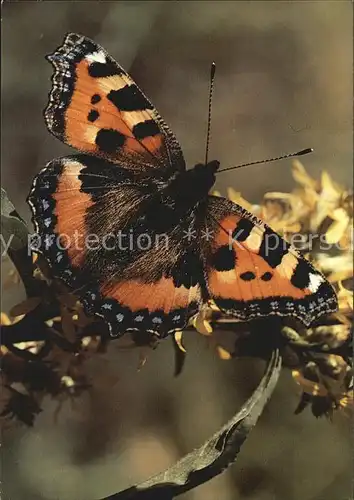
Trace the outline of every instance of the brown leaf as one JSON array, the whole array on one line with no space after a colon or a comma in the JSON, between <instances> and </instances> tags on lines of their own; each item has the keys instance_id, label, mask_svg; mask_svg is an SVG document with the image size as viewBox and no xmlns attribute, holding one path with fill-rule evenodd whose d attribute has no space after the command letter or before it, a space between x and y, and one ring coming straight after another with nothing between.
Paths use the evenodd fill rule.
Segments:
<instances>
[{"instance_id":1,"label":"brown leaf","mask_svg":"<svg viewBox=\"0 0 354 500\"><path fill-rule=\"evenodd\" d=\"M60 303L70 308L75 308L77 304L78 300L77 296L73 295L75 294L67 293L61 293L63 294L58 294L58 296L57 297Z\"/></svg>"},{"instance_id":2,"label":"brown leaf","mask_svg":"<svg viewBox=\"0 0 354 500\"><path fill-rule=\"evenodd\" d=\"M74 342L76 339L76 330L73 315L65 306L62 306L61 309L62 326L63 332L65 336L69 341Z\"/></svg>"},{"instance_id":3,"label":"brown leaf","mask_svg":"<svg viewBox=\"0 0 354 500\"><path fill-rule=\"evenodd\" d=\"M19 274L16 269L11 269L8 274L8 275L4 281L3 286L4 289L7 289L13 286L13 285L17 285L21 283L21 278Z\"/></svg>"},{"instance_id":4,"label":"brown leaf","mask_svg":"<svg viewBox=\"0 0 354 500\"><path fill-rule=\"evenodd\" d=\"M229 352L221 346L219 345L216 346L217 353L220 359L223 360L230 360L232 357L231 353Z\"/></svg>"},{"instance_id":5,"label":"brown leaf","mask_svg":"<svg viewBox=\"0 0 354 500\"><path fill-rule=\"evenodd\" d=\"M186 350L184 346L183 345L182 338L183 332L181 331L176 331L174 334L174 336L176 344L180 350L184 353L186 353Z\"/></svg>"},{"instance_id":6,"label":"brown leaf","mask_svg":"<svg viewBox=\"0 0 354 500\"><path fill-rule=\"evenodd\" d=\"M298 370L292 370L292 376L295 382L301 387L302 391L313 396L328 396L328 391L325 386L316 382L310 380L304 377L302 373Z\"/></svg>"},{"instance_id":7,"label":"brown leaf","mask_svg":"<svg viewBox=\"0 0 354 500\"><path fill-rule=\"evenodd\" d=\"M193 325L197 331L201 334L206 336L210 336L211 335L213 330L211 324L202 316L204 315L200 313L192 321Z\"/></svg>"},{"instance_id":8,"label":"brown leaf","mask_svg":"<svg viewBox=\"0 0 354 500\"><path fill-rule=\"evenodd\" d=\"M24 350L32 353L33 354L38 354L44 345L46 343L43 341L25 341L27 342L22 342L14 344L15 347L20 350Z\"/></svg>"},{"instance_id":9,"label":"brown leaf","mask_svg":"<svg viewBox=\"0 0 354 500\"><path fill-rule=\"evenodd\" d=\"M41 297L31 297L26 299L20 303L14 306L10 311L10 316L15 317L23 315L25 315L33 310L41 303L42 299Z\"/></svg>"},{"instance_id":10,"label":"brown leaf","mask_svg":"<svg viewBox=\"0 0 354 500\"><path fill-rule=\"evenodd\" d=\"M10 325L11 323L11 321L9 317L6 313L1 312L0 320L0 324L6 326Z\"/></svg>"}]
</instances>

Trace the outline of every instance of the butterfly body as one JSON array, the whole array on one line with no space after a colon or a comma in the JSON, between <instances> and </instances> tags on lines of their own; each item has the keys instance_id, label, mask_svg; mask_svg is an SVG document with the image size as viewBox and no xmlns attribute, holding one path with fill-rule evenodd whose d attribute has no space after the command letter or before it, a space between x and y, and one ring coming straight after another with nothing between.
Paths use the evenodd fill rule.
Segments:
<instances>
[{"instance_id":1,"label":"butterfly body","mask_svg":"<svg viewBox=\"0 0 354 500\"><path fill-rule=\"evenodd\" d=\"M150 228L162 232L171 229L179 224L179 222L201 203L207 200L208 194L215 181L215 173L219 167L219 162L213 161L205 165L201 164L197 164L194 168L181 173L178 173L174 179L151 200L151 204L147 208L145 216Z\"/></svg>"},{"instance_id":2,"label":"butterfly body","mask_svg":"<svg viewBox=\"0 0 354 500\"><path fill-rule=\"evenodd\" d=\"M49 60L54 66L53 86L44 116L49 131L64 142L78 149L81 153L51 161L35 178L28 200L32 210L35 227L40 239L37 250L45 256L51 267L53 275L66 283L80 298L87 312L103 317L112 336L119 336L127 331L150 332L161 337L183 328L207 300L212 299L224 310L241 320L249 320L265 316L294 316L307 325L322 314L336 310L335 292L321 274L297 252L261 221L241 207L223 198L209 195L220 163L215 161L186 170L182 152L177 141L154 107L129 76L100 46L82 36L70 33ZM277 245L268 243L278 237Z\"/></svg>"}]
</instances>

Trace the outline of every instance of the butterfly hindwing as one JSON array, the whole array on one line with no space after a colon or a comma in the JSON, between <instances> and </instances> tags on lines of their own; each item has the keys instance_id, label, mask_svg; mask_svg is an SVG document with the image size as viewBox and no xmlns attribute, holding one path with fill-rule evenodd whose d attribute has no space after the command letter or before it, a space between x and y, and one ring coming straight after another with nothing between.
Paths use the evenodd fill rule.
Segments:
<instances>
[{"instance_id":1,"label":"butterfly hindwing","mask_svg":"<svg viewBox=\"0 0 354 500\"><path fill-rule=\"evenodd\" d=\"M102 253L101 245L109 242L110 236L128 224L154 192L154 185L146 179L144 183L136 184L131 173L108 162L85 155L73 155L51 161L35 178L28 200L33 212L33 219L39 238L40 249L47 258L55 271L56 275L71 285L77 285L76 269L89 268L93 277L101 272L102 263L99 258Z\"/></svg>"},{"instance_id":2,"label":"butterfly hindwing","mask_svg":"<svg viewBox=\"0 0 354 500\"><path fill-rule=\"evenodd\" d=\"M169 174L185 168L184 160L179 144L154 107L130 77L107 53L104 49L86 37L73 33L69 33L60 47L48 58L54 66L53 84L48 105L44 114L48 129L59 139L81 151L105 158L115 163L123 163L124 167L139 171L153 169L159 169Z\"/></svg>"},{"instance_id":3,"label":"butterfly hindwing","mask_svg":"<svg viewBox=\"0 0 354 500\"><path fill-rule=\"evenodd\" d=\"M187 214L183 223L177 226L172 225L164 234L160 234L146 221L156 190L155 184L150 180L136 182L133 173L108 162L85 155L75 155L51 161L36 177L28 200L32 209L34 222L39 238L35 243L34 249L44 255L49 263L54 277L61 279L77 294L88 312L102 317L108 325L112 336L120 336L126 331L135 330L152 332L162 337L185 326L191 316L198 312L202 299L202 266L197 249L183 238L184 232L195 225L195 213Z\"/></svg>"},{"instance_id":4,"label":"butterfly hindwing","mask_svg":"<svg viewBox=\"0 0 354 500\"><path fill-rule=\"evenodd\" d=\"M272 315L298 317L306 326L323 314L336 310L337 303L334 290L321 274L291 246L265 224L239 206L223 198L210 196L208 206L208 224L212 226L214 235L206 253L206 268L208 293L222 310L229 314L245 320Z\"/></svg>"},{"instance_id":5,"label":"butterfly hindwing","mask_svg":"<svg viewBox=\"0 0 354 500\"><path fill-rule=\"evenodd\" d=\"M91 291L82 298L89 311L93 307L93 312L105 318L109 325L112 336L117 336L127 331L145 331L155 334L162 338L169 334L185 327L190 317L198 312L201 300L201 292L199 284L191 286L179 285L178 287L172 277L168 278L164 277L152 282L146 282L140 278L116 282L103 283L94 298Z\"/></svg>"},{"instance_id":6,"label":"butterfly hindwing","mask_svg":"<svg viewBox=\"0 0 354 500\"><path fill-rule=\"evenodd\" d=\"M126 233L130 241L125 244L131 248L114 254L112 264L105 267L110 271L104 273L94 297L89 294L82 298L88 309L103 316L109 324L111 335L115 336L131 330L146 331L163 337L185 327L191 317L197 313L202 304L203 296L203 279L202 262L197 248L183 239L184 232L195 225L194 214L188 214L183 222L162 234L156 233L151 227L144 224L144 219L133 224Z\"/></svg>"}]
</instances>

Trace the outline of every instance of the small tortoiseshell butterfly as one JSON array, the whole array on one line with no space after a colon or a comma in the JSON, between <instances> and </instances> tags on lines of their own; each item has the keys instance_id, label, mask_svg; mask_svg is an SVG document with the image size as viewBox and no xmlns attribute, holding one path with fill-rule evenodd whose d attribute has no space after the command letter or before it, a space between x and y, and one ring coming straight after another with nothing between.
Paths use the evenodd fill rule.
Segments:
<instances>
[{"instance_id":1,"label":"small tortoiseshell butterfly","mask_svg":"<svg viewBox=\"0 0 354 500\"><path fill-rule=\"evenodd\" d=\"M63 44L48 58L54 67L53 86L44 116L49 131L61 140L84 153L52 160L35 178L28 200L33 212L33 219L40 241L38 249L49 262L54 276L64 281L80 298L87 312L101 316L109 327L111 337L121 336L127 331L147 331L162 337L181 329L208 299L212 299L225 312L244 321L271 315L296 317L307 325L323 314L336 310L335 292L322 275L293 248L256 217L227 199L209 195L220 162L212 161L186 170L184 158L177 140L151 103L128 75L100 46L83 36L71 33L66 36Z\"/></svg>"}]
</instances>

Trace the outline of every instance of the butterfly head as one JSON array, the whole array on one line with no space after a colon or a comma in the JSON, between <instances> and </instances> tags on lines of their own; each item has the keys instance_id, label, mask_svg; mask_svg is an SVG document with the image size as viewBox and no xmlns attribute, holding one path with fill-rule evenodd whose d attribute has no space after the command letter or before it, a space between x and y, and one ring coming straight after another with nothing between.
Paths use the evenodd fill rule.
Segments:
<instances>
[{"instance_id":1,"label":"butterfly head","mask_svg":"<svg viewBox=\"0 0 354 500\"><path fill-rule=\"evenodd\" d=\"M216 159L205 164L196 164L194 168L189 171L192 178L191 181L196 189L196 185L207 192L208 192L215 182L215 175L220 166L220 164Z\"/></svg>"},{"instance_id":2,"label":"butterfly head","mask_svg":"<svg viewBox=\"0 0 354 500\"><path fill-rule=\"evenodd\" d=\"M205 165L203 165L203 168L205 168L209 171L214 173L218 170L220 166L220 162L216 160L214 160L209 162Z\"/></svg>"},{"instance_id":3,"label":"butterfly head","mask_svg":"<svg viewBox=\"0 0 354 500\"><path fill-rule=\"evenodd\" d=\"M196 164L193 170L195 171L196 175L206 176L210 175L214 175L216 173L220 166L220 162L216 160L212 160L214 161L207 162L205 165L204 163L200 163Z\"/></svg>"},{"instance_id":4,"label":"butterfly head","mask_svg":"<svg viewBox=\"0 0 354 500\"><path fill-rule=\"evenodd\" d=\"M175 179L170 184L166 190L165 193L172 197L180 207L184 214L190 209L198 204L201 200L206 199L210 190L215 182L215 174L220 165L218 161L212 161L205 164L196 164L194 168L187 170L181 174L177 175Z\"/></svg>"}]
</instances>

